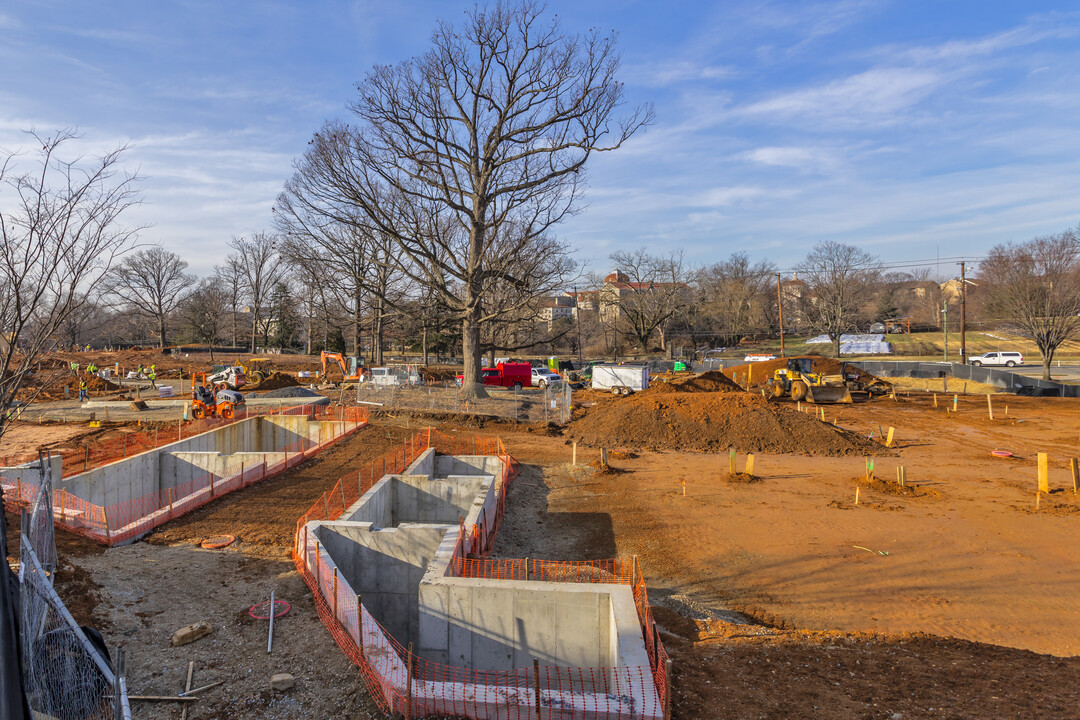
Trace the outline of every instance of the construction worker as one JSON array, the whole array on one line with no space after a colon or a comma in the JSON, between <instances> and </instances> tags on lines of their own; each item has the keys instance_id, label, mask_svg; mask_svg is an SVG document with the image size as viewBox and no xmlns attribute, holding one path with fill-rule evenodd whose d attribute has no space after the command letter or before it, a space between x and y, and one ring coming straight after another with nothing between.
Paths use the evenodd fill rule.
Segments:
<instances>
[{"instance_id":1,"label":"construction worker","mask_svg":"<svg viewBox=\"0 0 1080 720\"><path fill-rule=\"evenodd\" d=\"M78 370L79 366L78 363L74 362L70 362L70 368L72 372L74 375L78 375Z\"/></svg>"},{"instance_id":2,"label":"construction worker","mask_svg":"<svg viewBox=\"0 0 1080 720\"><path fill-rule=\"evenodd\" d=\"M157 389L156 382L155 384L156 376L156 372L153 365L149 369L148 377L150 381L150 388Z\"/></svg>"},{"instance_id":3,"label":"construction worker","mask_svg":"<svg viewBox=\"0 0 1080 720\"><path fill-rule=\"evenodd\" d=\"M96 374L98 367L95 363L91 362L87 367L87 372L92 376Z\"/></svg>"},{"instance_id":4,"label":"construction worker","mask_svg":"<svg viewBox=\"0 0 1080 720\"><path fill-rule=\"evenodd\" d=\"M138 377L142 377L144 373L144 367L142 363L140 363L137 369L137 373Z\"/></svg>"},{"instance_id":5,"label":"construction worker","mask_svg":"<svg viewBox=\"0 0 1080 720\"><path fill-rule=\"evenodd\" d=\"M82 402L88 400L88 387L85 379L81 379L79 385L79 401Z\"/></svg>"}]
</instances>

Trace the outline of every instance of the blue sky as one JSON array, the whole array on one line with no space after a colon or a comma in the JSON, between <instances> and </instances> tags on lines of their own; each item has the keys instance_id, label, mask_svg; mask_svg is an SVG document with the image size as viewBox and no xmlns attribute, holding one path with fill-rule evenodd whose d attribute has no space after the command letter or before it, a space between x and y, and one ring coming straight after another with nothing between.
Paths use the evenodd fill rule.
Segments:
<instances>
[{"instance_id":1,"label":"blue sky","mask_svg":"<svg viewBox=\"0 0 1080 720\"><path fill-rule=\"evenodd\" d=\"M692 262L713 262L739 250L788 268L820 240L837 240L863 246L889 262L961 255L977 258L994 244L1063 230L1080 222L1080 14L1073 3L864 1L671 3L581 0L548 4L569 32L595 27L619 33L628 102L654 102L657 123L621 150L595 159L584 210L558 231L594 269L603 270L611 251L648 246L660 251L682 247ZM200 275L222 260L230 236L270 227L273 201L313 132L328 118L344 117L356 83L374 63L393 63L424 51L436 18L457 19L470 4L444 1L320 2L65 2L6 0L0 7L0 148L31 148L23 131L78 126L90 154L130 140L129 165L145 176L143 204L130 219L152 225L142 236L182 254Z\"/></svg>"}]
</instances>

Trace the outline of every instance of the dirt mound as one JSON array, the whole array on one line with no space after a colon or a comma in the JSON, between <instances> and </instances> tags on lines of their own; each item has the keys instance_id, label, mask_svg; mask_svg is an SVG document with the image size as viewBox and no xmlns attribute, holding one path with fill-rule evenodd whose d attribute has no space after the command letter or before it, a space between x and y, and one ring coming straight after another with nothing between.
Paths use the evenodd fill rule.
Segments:
<instances>
[{"instance_id":1,"label":"dirt mound","mask_svg":"<svg viewBox=\"0 0 1080 720\"><path fill-rule=\"evenodd\" d=\"M790 453L832 456L882 454L881 446L853 433L824 423L784 405L770 403L760 395L730 392L716 393L652 393L644 392L616 401L599 404L570 426L570 437L583 444L595 446L641 448L653 450L691 450L715 452L732 447L745 452Z\"/></svg>"},{"instance_id":2,"label":"dirt mound","mask_svg":"<svg viewBox=\"0 0 1080 720\"><path fill-rule=\"evenodd\" d=\"M462 372L462 368L449 366L428 366L418 369L421 375L426 383L437 383L449 381L455 381L456 375Z\"/></svg>"},{"instance_id":3,"label":"dirt mound","mask_svg":"<svg viewBox=\"0 0 1080 720\"><path fill-rule=\"evenodd\" d=\"M275 390L290 387L294 387L300 385L294 376L282 372L274 371L267 376L254 388L260 391L265 390Z\"/></svg>"},{"instance_id":4,"label":"dirt mound","mask_svg":"<svg viewBox=\"0 0 1080 720\"><path fill-rule=\"evenodd\" d=\"M786 368L788 359L809 357L812 361L812 372L830 375L838 375L843 372L849 375L857 375L860 382L869 383L879 379L875 376L863 370L853 363L838 360L834 358L817 356L807 356L803 355L749 363L725 368L722 372L725 376L734 380L741 386L745 386L749 374L752 387L764 387L777 370Z\"/></svg>"},{"instance_id":5,"label":"dirt mound","mask_svg":"<svg viewBox=\"0 0 1080 720\"><path fill-rule=\"evenodd\" d=\"M689 377L685 377L650 385L646 393L664 394L690 392L696 393L705 392L739 392L743 390L720 371L709 371L702 374Z\"/></svg>"}]
</instances>

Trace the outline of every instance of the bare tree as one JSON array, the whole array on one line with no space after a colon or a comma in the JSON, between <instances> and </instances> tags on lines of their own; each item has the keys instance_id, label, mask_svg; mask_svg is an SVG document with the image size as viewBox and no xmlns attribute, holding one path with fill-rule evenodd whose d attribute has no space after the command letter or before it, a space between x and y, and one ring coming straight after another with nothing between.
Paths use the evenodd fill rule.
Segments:
<instances>
[{"instance_id":1,"label":"bare tree","mask_svg":"<svg viewBox=\"0 0 1080 720\"><path fill-rule=\"evenodd\" d=\"M0 212L0 322L4 333L0 341L0 437L6 429L9 411L22 384L44 350L55 344L57 331L85 300L87 290L100 282L118 255L131 247L140 228L121 225L122 214L138 202L137 177L120 170L125 146L91 160L65 158L68 143L76 139L74 132L66 129L48 137L31 133L39 149L35 170L21 173L16 170L16 154L8 151L0 162L0 185L10 194Z\"/></svg>"},{"instance_id":2,"label":"bare tree","mask_svg":"<svg viewBox=\"0 0 1080 720\"><path fill-rule=\"evenodd\" d=\"M213 280L229 294L229 326L231 333L231 346L238 347L238 329L237 320L240 303L244 288L244 273L242 265L237 256L229 255L223 264L214 268Z\"/></svg>"},{"instance_id":3,"label":"bare tree","mask_svg":"<svg viewBox=\"0 0 1080 720\"><path fill-rule=\"evenodd\" d=\"M880 274L878 258L856 246L830 241L826 241L817 245L797 267L798 273L807 286L807 293L800 298L800 309L812 326L829 337L836 357L840 356L840 338L843 333L857 328L857 323L862 316L864 306L873 296L875 283Z\"/></svg>"},{"instance_id":4,"label":"bare tree","mask_svg":"<svg viewBox=\"0 0 1080 720\"><path fill-rule=\"evenodd\" d=\"M247 298L251 304L252 315L250 352L256 352L261 317L272 289L285 275L287 268L280 253L279 238L275 235L263 232L255 232L249 238L235 237L228 243L237 253L228 257L228 263L233 263L239 271L241 281Z\"/></svg>"},{"instance_id":5,"label":"bare tree","mask_svg":"<svg viewBox=\"0 0 1080 720\"><path fill-rule=\"evenodd\" d=\"M183 298L183 292L195 283L195 276L183 272L189 265L180 256L159 246L138 251L122 259L106 276L103 283L107 293L115 297L137 313L156 320L158 329L159 347L163 349L167 346L166 322Z\"/></svg>"},{"instance_id":6,"label":"bare tree","mask_svg":"<svg viewBox=\"0 0 1080 720\"><path fill-rule=\"evenodd\" d=\"M519 306L562 285L568 250L559 242L535 243L574 209L583 188L585 165L594 152L615 150L651 119L651 108L640 108L618 123L613 116L623 103L623 86L614 79L619 62L613 37L567 35L556 22L543 22L540 9L533 3L500 4L468 10L462 27L439 23L427 53L398 65L377 67L363 80L352 108L360 123L358 130L330 124L312 140L313 181L359 210L373 229L394 240L393 263L414 281L432 288L462 325L465 393L480 394L481 326L493 318L484 301L494 283L503 282L518 288ZM341 133L344 142L330 140Z\"/></svg>"},{"instance_id":7,"label":"bare tree","mask_svg":"<svg viewBox=\"0 0 1080 720\"><path fill-rule=\"evenodd\" d=\"M762 328L768 324L768 309L777 302L773 284L776 274L775 265L765 260L753 264L746 253L735 252L726 260L700 269L696 274L696 283L699 294L701 313L724 339L725 344L734 345L751 329Z\"/></svg>"},{"instance_id":8,"label":"bare tree","mask_svg":"<svg viewBox=\"0 0 1080 720\"><path fill-rule=\"evenodd\" d=\"M659 330L662 349L666 349L665 324L674 318L690 301L689 276L681 249L662 255L651 255L645 247L634 251L611 253L610 258L616 269L614 279L604 282L600 289L601 316L615 317L617 326L620 322L647 353L649 338Z\"/></svg>"},{"instance_id":9,"label":"bare tree","mask_svg":"<svg viewBox=\"0 0 1080 720\"><path fill-rule=\"evenodd\" d=\"M1051 380L1050 368L1056 349L1080 330L1080 240L1080 227L1054 235L1040 237L1018 245L1010 243L994 247L979 267L979 276L987 296L987 310L993 316L1005 321L1019 333L1035 342L1042 356L1043 379Z\"/></svg>"},{"instance_id":10,"label":"bare tree","mask_svg":"<svg viewBox=\"0 0 1080 720\"><path fill-rule=\"evenodd\" d=\"M228 317L230 306L230 292L213 279L202 280L195 290L188 294L180 304L180 317L192 337L208 345L211 363L214 361L214 347L222 338L228 326Z\"/></svg>"}]
</instances>

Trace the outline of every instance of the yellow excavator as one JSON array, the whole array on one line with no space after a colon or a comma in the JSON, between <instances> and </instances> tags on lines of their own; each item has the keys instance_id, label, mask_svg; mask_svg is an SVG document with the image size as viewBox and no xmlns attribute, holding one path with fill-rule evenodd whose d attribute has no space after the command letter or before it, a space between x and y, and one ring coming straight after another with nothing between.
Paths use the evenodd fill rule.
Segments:
<instances>
[{"instance_id":1,"label":"yellow excavator","mask_svg":"<svg viewBox=\"0 0 1080 720\"><path fill-rule=\"evenodd\" d=\"M787 367L776 370L773 377L769 381L772 397L779 399L788 396L797 401L807 400L816 404L842 403L849 404L859 400L868 400L871 392L856 387L856 380L848 378L843 369L840 375L829 376L812 371L812 358L788 358Z\"/></svg>"}]
</instances>

